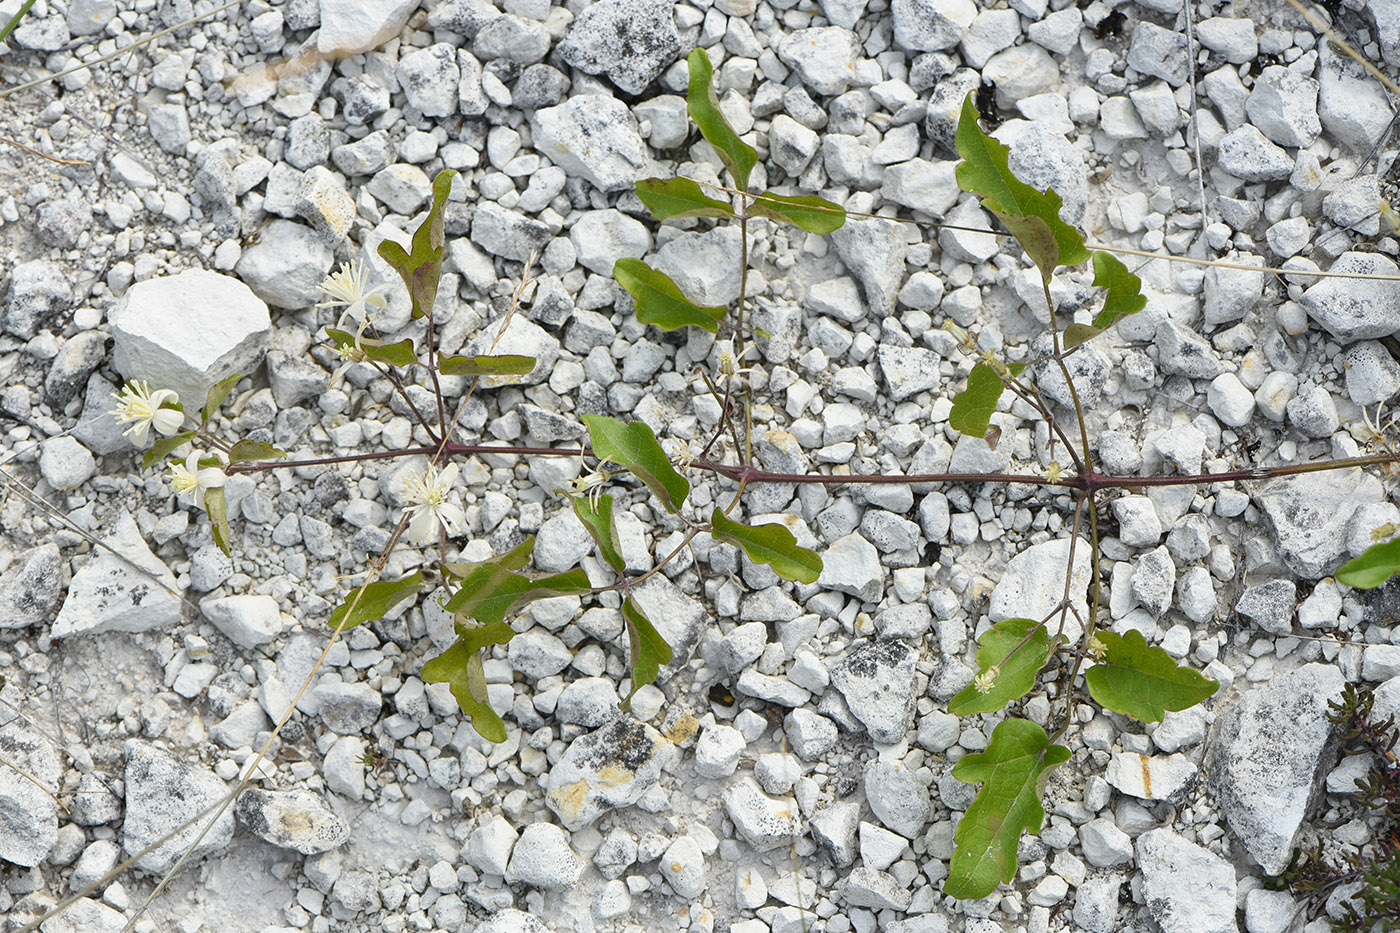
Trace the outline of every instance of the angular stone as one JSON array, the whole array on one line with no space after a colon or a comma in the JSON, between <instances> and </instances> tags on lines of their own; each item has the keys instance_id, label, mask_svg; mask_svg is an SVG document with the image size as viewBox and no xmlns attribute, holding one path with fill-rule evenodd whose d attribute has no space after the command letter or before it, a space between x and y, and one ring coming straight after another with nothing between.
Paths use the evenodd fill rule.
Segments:
<instances>
[{"instance_id":1,"label":"angular stone","mask_svg":"<svg viewBox=\"0 0 1400 933\"><path fill-rule=\"evenodd\" d=\"M873 741L886 745L900 742L913 724L915 667L918 652L900 640L871 642L859 647L831 670L831 682L844 696L851 713L865 725Z\"/></svg>"},{"instance_id":2,"label":"angular stone","mask_svg":"<svg viewBox=\"0 0 1400 933\"><path fill-rule=\"evenodd\" d=\"M1282 558L1289 569L1303 579L1318 580L1333 573L1347 557L1346 544L1349 524L1357 506L1385 500L1385 493L1378 479L1363 471L1351 471L1346 473L1310 474L1273 480L1253 496L1272 527Z\"/></svg>"},{"instance_id":3,"label":"angular stone","mask_svg":"<svg viewBox=\"0 0 1400 933\"><path fill-rule=\"evenodd\" d=\"M1249 691L1218 720L1207 769L1214 797L1236 838L1267 874L1277 874L1287 868L1300 825L1323 791L1323 780L1337 742L1333 725L1327 718L1329 701L1340 697L1345 680L1335 666L1312 662Z\"/></svg>"},{"instance_id":4,"label":"angular stone","mask_svg":"<svg viewBox=\"0 0 1400 933\"><path fill-rule=\"evenodd\" d=\"M677 755L675 747L653 728L628 716L622 716L597 730L575 739L548 774L545 802L569 831L581 830L609 810L633 805L657 783L663 770L670 767Z\"/></svg>"},{"instance_id":5,"label":"angular stone","mask_svg":"<svg viewBox=\"0 0 1400 933\"><path fill-rule=\"evenodd\" d=\"M121 514L114 529L102 540L115 554L105 549L95 550L85 565L75 573L68 587L68 595L50 630L51 636L56 638L116 631L139 632L167 629L180 622L180 600L174 576L161 560L151 553L134 520L128 514Z\"/></svg>"},{"instance_id":6,"label":"angular stone","mask_svg":"<svg viewBox=\"0 0 1400 933\"><path fill-rule=\"evenodd\" d=\"M0 859L24 867L37 866L47 858L58 841L58 810L57 797L61 772L57 756L51 743L22 720L15 719L0 728L0 752L6 761L0 767Z\"/></svg>"},{"instance_id":7,"label":"angular stone","mask_svg":"<svg viewBox=\"0 0 1400 933\"><path fill-rule=\"evenodd\" d=\"M1136 844L1137 861L1143 877L1142 891L1148 910L1164 933L1237 933L1236 912L1236 873L1231 864L1207 850L1188 841L1168 828L1151 830L1139 837Z\"/></svg>"},{"instance_id":8,"label":"angular stone","mask_svg":"<svg viewBox=\"0 0 1400 933\"><path fill-rule=\"evenodd\" d=\"M132 286L108 315L114 341L113 365L127 379L149 380L153 388L175 389L188 412L198 412L210 387L233 372L252 373L262 361L272 325L267 306L248 286L231 277L202 270L189 270L176 275L150 279Z\"/></svg>"},{"instance_id":9,"label":"angular stone","mask_svg":"<svg viewBox=\"0 0 1400 933\"><path fill-rule=\"evenodd\" d=\"M623 92L634 95L641 94L680 54L682 49L673 14L674 4L668 0L601 0L582 10L569 26L556 51L567 64L588 74L604 74Z\"/></svg>"},{"instance_id":10,"label":"angular stone","mask_svg":"<svg viewBox=\"0 0 1400 933\"><path fill-rule=\"evenodd\" d=\"M629 188L650 171L651 161L636 120L625 104L608 95L584 94L570 98L561 105L534 111L531 115L535 146L570 175L584 178L606 193Z\"/></svg>"},{"instance_id":11,"label":"angular stone","mask_svg":"<svg viewBox=\"0 0 1400 933\"><path fill-rule=\"evenodd\" d=\"M133 856L173 832L169 839L139 859L136 866L157 874L169 871L180 858L190 851L193 862L221 850L232 840L235 823L233 809L226 810L214 821L213 812L222 802L229 788L212 771L198 764L190 764L158 746L134 739L125 743L125 816L122 826L122 843L127 856ZM204 832L212 819L212 828Z\"/></svg>"},{"instance_id":12,"label":"angular stone","mask_svg":"<svg viewBox=\"0 0 1400 933\"><path fill-rule=\"evenodd\" d=\"M235 814L239 822L250 831L273 845L311 855L339 848L349 837L349 825L330 809L323 798L309 791L297 790L278 792L250 789L240 794L235 807Z\"/></svg>"},{"instance_id":13,"label":"angular stone","mask_svg":"<svg viewBox=\"0 0 1400 933\"><path fill-rule=\"evenodd\" d=\"M51 542L23 551L11 566L0 575L0 629L25 627L42 623L50 618L62 598L62 558L58 547Z\"/></svg>"}]
</instances>

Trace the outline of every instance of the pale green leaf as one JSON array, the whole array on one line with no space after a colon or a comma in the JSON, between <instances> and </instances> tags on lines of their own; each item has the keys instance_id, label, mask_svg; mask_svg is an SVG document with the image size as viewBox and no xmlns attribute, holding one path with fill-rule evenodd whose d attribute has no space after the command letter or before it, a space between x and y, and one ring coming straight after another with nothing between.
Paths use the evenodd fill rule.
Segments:
<instances>
[{"instance_id":1,"label":"pale green leaf","mask_svg":"<svg viewBox=\"0 0 1400 933\"><path fill-rule=\"evenodd\" d=\"M965 783L984 784L957 827L954 838L955 848L944 885L944 893L961 900L983 898L1015 876L1017 852L1022 831L1038 834L1045 816L1040 797L1048 771L1070 758L1069 748L1051 744L1043 728L1025 719L1007 719L997 725L985 752L967 754L954 765L952 776Z\"/></svg>"},{"instance_id":2,"label":"pale green leaf","mask_svg":"<svg viewBox=\"0 0 1400 933\"><path fill-rule=\"evenodd\" d=\"M1011 618L997 623L978 639L977 663L981 672L985 673L995 667L997 671L989 690L984 693L971 684L948 702L948 712L961 716L994 712L1027 694L1035 686L1036 676L1048 660L1050 652L1048 633L1045 626L1029 619Z\"/></svg>"},{"instance_id":3,"label":"pale green leaf","mask_svg":"<svg viewBox=\"0 0 1400 933\"><path fill-rule=\"evenodd\" d=\"M1003 211L990 210L1013 235L1031 260L1039 269L1044 280L1048 282L1051 278L1059 260L1059 245L1051 228L1044 220L1037 216L1021 216Z\"/></svg>"},{"instance_id":4,"label":"pale green leaf","mask_svg":"<svg viewBox=\"0 0 1400 933\"><path fill-rule=\"evenodd\" d=\"M605 416L586 415L581 418L589 429L592 449L596 457L622 465L639 478L663 504L668 511L677 512L689 493L689 482L675 470L649 426L640 420L626 423Z\"/></svg>"},{"instance_id":5,"label":"pale green leaf","mask_svg":"<svg viewBox=\"0 0 1400 933\"><path fill-rule=\"evenodd\" d=\"M1360 555L1341 566L1335 574L1336 581L1350 587L1361 589L1371 589L1379 586L1400 573L1400 538L1371 546Z\"/></svg>"},{"instance_id":6,"label":"pale green leaf","mask_svg":"<svg viewBox=\"0 0 1400 933\"><path fill-rule=\"evenodd\" d=\"M236 443L230 450L228 456L230 464L253 461L262 461L282 459L286 458L286 452L270 444L249 440L243 440Z\"/></svg>"},{"instance_id":7,"label":"pale green leaf","mask_svg":"<svg viewBox=\"0 0 1400 933\"><path fill-rule=\"evenodd\" d=\"M1213 695L1220 684L1189 667L1181 666L1162 648L1148 645L1140 631L1130 629L1123 635L1103 631L1094 636L1101 647L1095 646L1100 662L1089 668L1085 674L1086 684L1093 699L1106 709L1127 715L1144 722L1162 721L1166 711L1180 711L1196 705Z\"/></svg>"},{"instance_id":8,"label":"pale green leaf","mask_svg":"<svg viewBox=\"0 0 1400 933\"><path fill-rule=\"evenodd\" d=\"M463 579L479 568L488 565L494 565L510 571L520 570L527 566L536 542L535 536L527 535L522 542L508 552L485 560L470 562L445 562L441 565L447 574L458 579Z\"/></svg>"},{"instance_id":9,"label":"pale green leaf","mask_svg":"<svg viewBox=\"0 0 1400 933\"><path fill-rule=\"evenodd\" d=\"M619 575L625 571L625 563L617 544L617 534L613 514L614 501L612 496L604 493L595 497L571 496L574 512L597 545L604 559Z\"/></svg>"},{"instance_id":10,"label":"pale green leaf","mask_svg":"<svg viewBox=\"0 0 1400 933\"><path fill-rule=\"evenodd\" d=\"M480 355L467 357L463 356L439 354L439 371L444 375L453 375L470 377L516 375L523 375L531 373L538 363L537 358L523 355Z\"/></svg>"},{"instance_id":11,"label":"pale green leaf","mask_svg":"<svg viewBox=\"0 0 1400 933\"><path fill-rule=\"evenodd\" d=\"M613 271L614 279L634 298L638 321L669 331L686 326L697 326L714 333L727 310L723 307L698 305L686 298L672 279L637 259L624 258L616 261Z\"/></svg>"},{"instance_id":12,"label":"pale green leaf","mask_svg":"<svg viewBox=\"0 0 1400 933\"><path fill-rule=\"evenodd\" d=\"M1103 332L1104 328L1076 323L1067 326L1063 335L1064 348L1068 350L1087 342Z\"/></svg>"},{"instance_id":13,"label":"pale green leaf","mask_svg":"<svg viewBox=\"0 0 1400 933\"><path fill-rule=\"evenodd\" d=\"M768 565L783 579L808 584L815 583L822 572L822 559L812 550L799 546L794 535L783 525L775 523L747 526L729 518L717 507L712 514L711 533L715 539L740 546L752 561Z\"/></svg>"},{"instance_id":14,"label":"pale green leaf","mask_svg":"<svg viewBox=\"0 0 1400 933\"><path fill-rule=\"evenodd\" d=\"M220 381L210 388L206 396L206 401L201 414L201 424L207 424L232 390L243 377L241 373L234 373Z\"/></svg>"},{"instance_id":15,"label":"pale green leaf","mask_svg":"<svg viewBox=\"0 0 1400 933\"><path fill-rule=\"evenodd\" d=\"M447 683L455 699L478 733L492 743L503 743L507 737L506 725L490 706L482 659L482 649L488 644L506 644L516 633L507 625L501 624L468 629L458 625L458 640L439 656L423 664L419 677L426 683Z\"/></svg>"},{"instance_id":16,"label":"pale green leaf","mask_svg":"<svg viewBox=\"0 0 1400 933\"><path fill-rule=\"evenodd\" d=\"M456 171L444 168L434 179L432 204L426 216L415 231L411 240L411 251L406 251L393 240L384 240L379 247L379 255L398 271L408 290L412 304L412 317L417 320L433 309L440 279L443 256L444 209Z\"/></svg>"},{"instance_id":17,"label":"pale green leaf","mask_svg":"<svg viewBox=\"0 0 1400 933\"><path fill-rule=\"evenodd\" d=\"M211 520L214 542L226 556L231 556L231 531L227 514L225 494L223 487L215 487L205 490L204 507Z\"/></svg>"},{"instance_id":18,"label":"pale green leaf","mask_svg":"<svg viewBox=\"0 0 1400 933\"><path fill-rule=\"evenodd\" d=\"M842 227L846 220L846 210L834 202L815 196L788 196L765 192L756 196L748 210L751 215L764 217L782 223L790 224L808 232L820 235L828 234Z\"/></svg>"},{"instance_id":19,"label":"pale green leaf","mask_svg":"<svg viewBox=\"0 0 1400 933\"><path fill-rule=\"evenodd\" d=\"M691 52L687 60L689 69L688 107L691 118L695 121L705 139L714 147L721 160L735 180L737 189L746 190L751 172L758 160L756 151L741 140L729 125L719 108L719 103L711 84L713 69L705 50L697 48Z\"/></svg>"},{"instance_id":20,"label":"pale green leaf","mask_svg":"<svg viewBox=\"0 0 1400 933\"><path fill-rule=\"evenodd\" d=\"M629 711L632 698L641 687L654 682L659 674L660 668L673 660L672 649L647 618L629 593L623 603L622 611L629 635L631 666L631 686L628 694L619 705L623 712Z\"/></svg>"},{"instance_id":21,"label":"pale green leaf","mask_svg":"<svg viewBox=\"0 0 1400 933\"><path fill-rule=\"evenodd\" d=\"M1096 251L1092 258L1094 273L1093 285L1107 289L1104 306L1094 318L1093 325L1105 330L1122 317L1139 312L1146 306L1147 298L1141 292L1141 279L1129 271L1123 263L1109 253Z\"/></svg>"},{"instance_id":22,"label":"pale green leaf","mask_svg":"<svg viewBox=\"0 0 1400 933\"><path fill-rule=\"evenodd\" d=\"M651 178L639 180L634 187L638 197L657 220L699 217L716 218L734 218L735 214L729 203L706 196L698 184L690 178L674 177L669 179Z\"/></svg>"},{"instance_id":23,"label":"pale green leaf","mask_svg":"<svg viewBox=\"0 0 1400 933\"><path fill-rule=\"evenodd\" d=\"M379 581L349 590L344 601L333 610L328 623L331 628L347 631L367 621L382 618L397 604L416 595L423 585L424 579L420 571L401 578Z\"/></svg>"},{"instance_id":24,"label":"pale green leaf","mask_svg":"<svg viewBox=\"0 0 1400 933\"><path fill-rule=\"evenodd\" d=\"M411 339L407 338L393 342L369 338L362 336L357 340L354 334L328 327L326 332L336 346L344 348L356 347L364 353L367 358L397 366L408 366L417 362L416 350Z\"/></svg>"},{"instance_id":25,"label":"pale green leaf","mask_svg":"<svg viewBox=\"0 0 1400 933\"><path fill-rule=\"evenodd\" d=\"M1001 378L993 367L986 363L979 363L971 370L966 388L955 396L949 418L950 425L961 433L977 437L985 437L989 429L991 415L995 412L997 403L1005 387Z\"/></svg>"},{"instance_id":26,"label":"pale green leaf","mask_svg":"<svg viewBox=\"0 0 1400 933\"><path fill-rule=\"evenodd\" d=\"M443 605L448 611L462 614L487 625L500 623L533 601L565 595L577 595L590 591L591 585L583 569L578 568L559 574L529 575L513 572L497 561L482 563L463 578L459 590Z\"/></svg>"},{"instance_id":27,"label":"pale green leaf","mask_svg":"<svg viewBox=\"0 0 1400 933\"><path fill-rule=\"evenodd\" d=\"M189 431L166 437L160 437L155 440L151 448L143 453L141 469L143 472L158 461L163 459L191 439L197 436L197 431Z\"/></svg>"},{"instance_id":28,"label":"pale green leaf","mask_svg":"<svg viewBox=\"0 0 1400 933\"><path fill-rule=\"evenodd\" d=\"M978 194L983 200L983 206L1000 216L1037 217L1048 226L1058 247L1057 263L1068 266L1078 265L1088 260L1089 255L1079 231L1059 218L1062 199L1052 188L1043 193L1018 179L1008 168L1008 147L982 132L978 124L978 114L973 101L975 95L970 93L965 101L955 137L956 149L963 160L956 168L957 181L963 190ZM1012 230L1019 240L1020 234ZM1031 249L1023 242L1023 248Z\"/></svg>"}]
</instances>

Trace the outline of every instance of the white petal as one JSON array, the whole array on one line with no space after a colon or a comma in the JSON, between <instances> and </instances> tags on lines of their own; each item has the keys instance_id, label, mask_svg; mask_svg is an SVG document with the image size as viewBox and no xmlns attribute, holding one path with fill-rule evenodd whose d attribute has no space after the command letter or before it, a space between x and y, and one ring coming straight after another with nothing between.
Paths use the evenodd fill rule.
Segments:
<instances>
[{"instance_id":1,"label":"white petal","mask_svg":"<svg viewBox=\"0 0 1400 933\"><path fill-rule=\"evenodd\" d=\"M407 536L411 542L424 543L430 540L436 533L436 525L432 511L426 508L420 508L415 511L407 532Z\"/></svg>"},{"instance_id":2,"label":"white petal","mask_svg":"<svg viewBox=\"0 0 1400 933\"><path fill-rule=\"evenodd\" d=\"M196 480L200 489L216 488L223 487L227 481L227 476L222 470L216 467L209 467L197 471Z\"/></svg>"},{"instance_id":3,"label":"white petal","mask_svg":"<svg viewBox=\"0 0 1400 933\"><path fill-rule=\"evenodd\" d=\"M173 409L158 409L151 420L157 431L166 436L171 436L178 433L183 424L184 418L182 413Z\"/></svg>"},{"instance_id":4,"label":"white petal","mask_svg":"<svg viewBox=\"0 0 1400 933\"><path fill-rule=\"evenodd\" d=\"M447 502L438 507L438 516L450 536L457 536L466 525L466 517L463 509L455 503Z\"/></svg>"},{"instance_id":5,"label":"white petal","mask_svg":"<svg viewBox=\"0 0 1400 933\"><path fill-rule=\"evenodd\" d=\"M142 420L135 423L132 427L128 429L122 434L130 439L134 446L140 448L146 445L149 435L150 422Z\"/></svg>"}]
</instances>

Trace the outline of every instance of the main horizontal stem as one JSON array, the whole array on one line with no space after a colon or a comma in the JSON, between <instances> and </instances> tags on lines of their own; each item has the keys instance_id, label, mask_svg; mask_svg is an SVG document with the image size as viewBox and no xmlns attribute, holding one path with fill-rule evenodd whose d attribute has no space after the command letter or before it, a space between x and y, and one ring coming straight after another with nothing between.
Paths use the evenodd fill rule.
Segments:
<instances>
[{"instance_id":1,"label":"main horizontal stem","mask_svg":"<svg viewBox=\"0 0 1400 933\"><path fill-rule=\"evenodd\" d=\"M1310 473L1357 468L1400 462L1400 458L1389 453L1299 464L1208 473L1150 477L1134 477L1103 474L1092 470L1055 479L1035 474L948 472L944 473L855 475L771 472L751 465L726 464L702 459L693 461L689 467L747 483L774 483L840 485L983 483L1013 484L1087 491L1201 485L1263 480ZM545 456L568 457L594 456L590 447L571 448L458 444L447 443L360 454L296 460L256 461L233 464L225 470L229 473L253 473L286 468L389 459L442 452L445 456L502 455L522 457Z\"/></svg>"}]
</instances>

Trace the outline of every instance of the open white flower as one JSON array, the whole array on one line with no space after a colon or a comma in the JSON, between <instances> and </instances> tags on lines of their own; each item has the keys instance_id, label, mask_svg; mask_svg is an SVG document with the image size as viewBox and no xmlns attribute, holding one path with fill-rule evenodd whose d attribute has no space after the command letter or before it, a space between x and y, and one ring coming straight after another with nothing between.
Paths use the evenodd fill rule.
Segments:
<instances>
[{"instance_id":1,"label":"open white flower","mask_svg":"<svg viewBox=\"0 0 1400 933\"><path fill-rule=\"evenodd\" d=\"M329 275L316 289L329 296L327 300L317 303L316 308L346 306L336 324L336 329L343 329L347 320L353 320L359 325L355 337L357 342L370 322L369 307L383 308L388 305L383 293L388 291L388 286L384 284L369 286L369 271L361 260L351 260L341 264L339 270Z\"/></svg>"},{"instance_id":2,"label":"open white flower","mask_svg":"<svg viewBox=\"0 0 1400 933\"><path fill-rule=\"evenodd\" d=\"M117 399L117 408L110 411L118 423L132 425L122 434L131 439L134 445L142 448L146 445L151 427L167 437L178 433L184 421L184 413L178 409L161 407L167 403L178 403L178 393L168 389L151 390L148 383L138 380L132 380L123 387Z\"/></svg>"},{"instance_id":3,"label":"open white flower","mask_svg":"<svg viewBox=\"0 0 1400 933\"><path fill-rule=\"evenodd\" d=\"M199 461L211 459L211 455L196 449L188 456L183 464L173 463L168 466L169 480L178 498L183 504L204 507L207 489L223 487L226 483L228 478L221 466L208 465L201 467Z\"/></svg>"},{"instance_id":4,"label":"open white flower","mask_svg":"<svg viewBox=\"0 0 1400 933\"><path fill-rule=\"evenodd\" d=\"M449 536L460 535L467 525L465 513L452 494L452 486L458 474L457 464L450 464L440 471L429 465L423 476L410 478L405 485L404 496L408 503L407 511L412 517L406 534L411 542L424 543L437 537L439 525Z\"/></svg>"}]
</instances>

